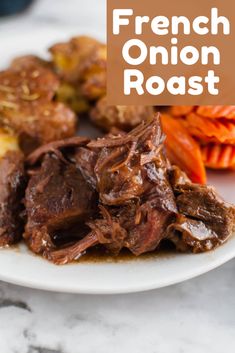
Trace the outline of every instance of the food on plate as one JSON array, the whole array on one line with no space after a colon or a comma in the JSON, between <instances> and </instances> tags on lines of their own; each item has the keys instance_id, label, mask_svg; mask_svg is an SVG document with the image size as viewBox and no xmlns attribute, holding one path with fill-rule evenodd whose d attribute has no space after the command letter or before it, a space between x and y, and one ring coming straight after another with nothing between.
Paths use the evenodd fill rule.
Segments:
<instances>
[{"instance_id":1,"label":"food on plate","mask_svg":"<svg viewBox=\"0 0 235 353\"><path fill-rule=\"evenodd\" d=\"M191 183L188 179L184 177L178 168L173 168L173 171L171 175L171 183L173 187L176 198L176 203L179 214L177 215L176 222L171 225L168 229L169 233L169 237L175 244L177 249L182 250L189 248L195 253L210 250L221 244L233 233L235 225L235 208L225 203L217 194L213 187Z\"/></svg>"},{"instance_id":2,"label":"food on plate","mask_svg":"<svg viewBox=\"0 0 235 353\"><path fill-rule=\"evenodd\" d=\"M180 130L185 132L185 137L181 135L181 140L184 139L187 141L189 136L193 139L199 150L196 154L198 160L203 161L203 166L214 169L234 169L235 167L234 155L235 141L235 106L173 106L168 109L167 115L163 116L163 127L166 134L171 130L174 124L178 124ZM169 138L169 144L167 141L167 149L169 153L169 157L172 162L176 163L176 160L184 160L184 164L179 164L184 171L188 172L186 165L191 162L187 159L188 145L177 141L174 150ZM198 172L198 167L193 163L191 163L194 172ZM188 174L194 182L199 180L192 175ZM206 181L205 177L204 180L200 180L202 183ZM177 139L177 133L175 133L175 139ZM173 150L174 155L172 155L171 150ZM171 120L168 118L170 114Z\"/></svg>"},{"instance_id":3,"label":"food on plate","mask_svg":"<svg viewBox=\"0 0 235 353\"><path fill-rule=\"evenodd\" d=\"M109 106L107 103L107 98L103 97L98 101L96 105L91 112L90 116L93 123L105 131L109 131L113 128L121 129L127 131L141 123L142 121L146 121L150 120L153 114L153 108L149 106Z\"/></svg>"},{"instance_id":4,"label":"food on plate","mask_svg":"<svg viewBox=\"0 0 235 353\"><path fill-rule=\"evenodd\" d=\"M28 69L28 67L30 67L34 66L35 68L40 67L49 68L47 69L52 69L52 65L51 62L45 60L37 56L33 55L23 55L25 56L20 56L13 59L10 65L10 68L14 68L15 70Z\"/></svg>"},{"instance_id":5,"label":"food on plate","mask_svg":"<svg viewBox=\"0 0 235 353\"><path fill-rule=\"evenodd\" d=\"M15 69L27 69L31 66L39 67L40 66L49 69L53 74L57 76L58 82L59 83L54 96L54 100L58 102L62 102L71 108L74 112L78 113L82 112L86 112L90 109L90 105L86 98L82 94L80 91L79 85L73 85L69 82L65 82L55 71L57 71L52 61L47 61L43 59L33 55L28 55L24 56L18 57L12 61L11 66Z\"/></svg>"},{"instance_id":6,"label":"food on plate","mask_svg":"<svg viewBox=\"0 0 235 353\"><path fill-rule=\"evenodd\" d=\"M58 243L62 242L65 235L65 241L68 242L74 241L83 235L86 230L86 221L94 214L97 197L95 190L87 183L85 178L82 174L76 167L75 163L72 163L66 160L58 153L55 152L46 154L41 166L30 178L25 195L25 202L27 221L24 234L24 238L31 250L37 253L48 251ZM77 138L77 146L82 146L86 139L81 138L81 143ZM76 226L76 232L73 236L72 228Z\"/></svg>"},{"instance_id":7,"label":"food on plate","mask_svg":"<svg viewBox=\"0 0 235 353\"><path fill-rule=\"evenodd\" d=\"M19 147L18 138L14 135L5 130L0 128L0 158L4 157L7 151L19 151Z\"/></svg>"},{"instance_id":8,"label":"food on plate","mask_svg":"<svg viewBox=\"0 0 235 353\"><path fill-rule=\"evenodd\" d=\"M179 166L183 170L184 170L192 181L203 184L206 182L206 175L199 143L190 135L186 128L179 119L175 119L169 115L163 113L162 118L162 123L163 129L166 135L166 139L165 143L167 155L171 162Z\"/></svg>"},{"instance_id":9,"label":"food on plate","mask_svg":"<svg viewBox=\"0 0 235 353\"><path fill-rule=\"evenodd\" d=\"M58 89L56 93L55 100L63 103L70 107L72 110L78 114L84 114L88 112L91 108L90 104L87 100L82 94L80 88L81 87L76 87L66 82L61 81Z\"/></svg>"},{"instance_id":10,"label":"food on plate","mask_svg":"<svg viewBox=\"0 0 235 353\"><path fill-rule=\"evenodd\" d=\"M169 110L170 112L173 116L177 116L181 117L186 115L192 112L194 108L193 106L171 106Z\"/></svg>"},{"instance_id":11,"label":"food on plate","mask_svg":"<svg viewBox=\"0 0 235 353\"><path fill-rule=\"evenodd\" d=\"M35 151L28 157L27 162L31 169L31 176L26 191L25 203L27 220L24 237L31 249L57 264L64 264L80 258L86 250L94 246L101 246L114 255L118 254L122 248L127 248L136 256L156 249L162 241L167 239L173 242L179 250L198 252L211 250L226 241L235 228L235 208L227 204L219 198L213 188L192 183L178 168L171 166L165 156L163 147L164 137L162 133L159 117L155 116L151 122L141 124L128 133L110 133L105 137L90 141L78 137L74 140L60 141L42 147Z\"/></svg>"},{"instance_id":12,"label":"food on plate","mask_svg":"<svg viewBox=\"0 0 235 353\"><path fill-rule=\"evenodd\" d=\"M77 83L81 78L81 73L83 70L83 65L86 60L90 58L92 53L102 44L95 39L90 37L84 36L79 36L73 38L66 42L54 44L49 50L52 55L53 64L59 76L66 81L72 83Z\"/></svg>"},{"instance_id":13,"label":"food on plate","mask_svg":"<svg viewBox=\"0 0 235 353\"><path fill-rule=\"evenodd\" d=\"M9 149L5 151L4 156L1 152L0 161L0 247L7 246L15 243L21 239L24 224L22 215L23 207L22 201L26 184L26 179L25 175L23 154L10 144ZM0 138L0 144L1 142L1 136Z\"/></svg>"},{"instance_id":14,"label":"food on plate","mask_svg":"<svg viewBox=\"0 0 235 353\"><path fill-rule=\"evenodd\" d=\"M64 264L77 260L91 248L100 248L116 257L124 247L136 256L159 249L160 245L165 242L173 244L177 250L197 253L211 250L224 243L235 231L235 207L224 202L212 187L205 186L206 178L205 166L216 169L235 169L235 106L174 106L166 113L154 115L154 107L132 106L108 106L106 94L106 46L89 37L76 37L67 42L54 45L50 50L52 60L48 61L32 55L16 58L7 70L0 72L0 246L7 246L23 239L31 251L57 264ZM94 140L76 135L77 112L86 114L93 123L108 133Z\"/></svg>"},{"instance_id":15,"label":"food on plate","mask_svg":"<svg viewBox=\"0 0 235 353\"><path fill-rule=\"evenodd\" d=\"M58 101L64 102L70 106L75 112L88 112L92 122L105 131L109 131L113 128L123 129L128 131L139 124L142 120L146 121L153 113L153 107L133 106L128 107L120 106L109 106L107 103L106 92L107 94L106 81L107 53L107 46L92 38L83 36L73 38L68 42L56 44L49 49L52 55L52 62L55 71L59 76L62 81L57 94Z\"/></svg>"},{"instance_id":16,"label":"food on plate","mask_svg":"<svg viewBox=\"0 0 235 353\"><path fill-rule=\"evenodd\" d=\"M89 37L82 36L73 38L68 42L56 44L50 48L50 52L52 55L52 63L55 71L62 81L62 87L59 92L58 99L68 103L72 102L72 107L74 107L77 112L85 111L89 109L91 102L95 101L102 97L106 94L106 64L107 50L105 45L94 39Z\"/></svg>"},{"instance_id":17,"label":"food on plate","mask_svg":"<svg viewBox=\"0 0 235 353\"><path fill-rule=\"evenodd\" d=\"M232 106L198 106L197 109L197 114L201 116L210 118L214 119L221 118L231 119L235 119L235 106L231 105Z\"/></svg>"},{"instance_id":18,"label":"food on plate","mask_svg":"<svg viewBox=\"0 0 235 353\"><path fill-rule=\"evenodd\" d=\"M220 144L209 143L201 146L202 155L203 161L206 167L213 169L235 169L235 146L232 145Z\"/></svg>"},{"instance_id":19,"label":"food on plate","mask_svg":"<svg viewBox=\"0 0 235 353\"><path fill-rule=\"evenodd\" d=\"M222 143L235 144L235 123L230 120L223 119L225 120L214 119L202 117L194 113L191 113L185 117L182 121L189 133L203 143L204 142L211 142Z\"/></svg>"},{"instance_id":20,"label":"food on plate","mask_svg":"<svg viewBox=\"0 0 235 353\"><path fill-rule=\"evenodd\" d=\"M62 138L74 136L76 127L76 117L73 111L61 103L52 101L59 86L59 81L55 74L50 70L27 59L28 64L22 60L21 65L15 63L12 68L0 72L0 128L7 130L12 134L17 137L21 149L27 154L37 147L45 143Z\"/></svg>"},{"instance_id":21,"label":"food on plate","mask_svg":"<svg viewBox=\"0 0 235 353\"><path fill-rule=\"evenodd\" d=\"M82 82L82 92L87 99L92 101L98 99L102 97L106 94L106 77L107 55L107 49L106 45L99 43L99 45L92 51L90 56L84 61L81 72Z\"/></svg>"}]
</instances>

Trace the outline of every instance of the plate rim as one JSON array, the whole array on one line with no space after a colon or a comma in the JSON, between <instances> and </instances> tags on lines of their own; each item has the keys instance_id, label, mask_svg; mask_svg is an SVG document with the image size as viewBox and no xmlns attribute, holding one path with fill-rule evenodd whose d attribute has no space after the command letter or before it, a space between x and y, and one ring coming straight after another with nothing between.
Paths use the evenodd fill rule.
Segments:
<instances>
[{"instance_id":1,"label":"plate rim","mask_svg":"<svg viewBox=\"0 0 235 353\"><path fill-rule=\"evenodd\" d=\"M233 259L235 256L235 238L234 241L234 245L231 249L226 244L230 243L230 238L227 243L223 245L219 248L210 252L212 255L211 263L202 265L197 268L191 269L181 273L171 279L161 279L161 281L153 281L152 284L148 283L139 283L138 285L122 287L118 289L112 289L111 283L109 288L102 289L94 286L94 288L84 286L80 289L78 285L64 287L62 283L61 285L50 283L43 283L35 278L34 281L30 280L27 281L14 275L10 276L5 276L0 269L0 280L13 284L29 288L38 289L46 291L65 293L98 295L109 294L123 294L141 292L165 287L191 279L201 275L210 271ZM73 33L75 33L75 28L68 27L69 30L50 27L45 27L42 29L36 28L29 31L24 30L16 31L11 30L8 35L7 32L0 36L2 40L2 47L4 47L4 43L16 41L23 36L32 38L40 48L40 39L35 41L35 37L40 38L49 33L52 37L57 35L63 38L70 36ZM217 256L217 252L224 247L228 247L227 252ZM83 30L78 28L77 32L83 34ZM16 49L16 56L19 54ZM198 256L193 254L190 256ZM18 44L16 48L19 48ZM1 256L1 250L0 252L0 258ZM79 264L75 265L79 267Z\"/></svg>"},{"instance_id":2,"label":"plate rim","mask_svg":"<svg viewBox=\"0 0 235 353\"><path fill-rule=\"evenodd\" d=\"M169 280L169 278L154 281L151 283L148 282L144 284L140 282L134 285L124 286L118 288L112 288L112 286L103 288L96 286L92 288L88 285L87 287L83 285L79 287L78 282L74 285L64 286L57 283L54 284L49 282L42 282L35 277L34 280L25 280L16 276L6 276L0 271L0 280L12 284L28 288L52 292L72 294L104 295L128 294L148 291L162 288L181 283L188 280L192 279L207 273L214 269L215 269L235 258L235 233L228 241L219 247L211 251L205 253L195 254L189 253L184 255L195 258L198 256L206 257L211 260L209 264L205 263L195 268L190 267L188 271L181 272L176 276ZM59 269L60 267L49 262L41 257L34 254L27 249L26 251L28 255L35 259L39 259L40 261L48 263L48 265ZM130 263L135 263L135 260L128 260L121 263L123 265ZM15 253L14 249L9 248L2 251L5 251ZM146 259L137 259L138 263L149 261ZM79 266L79 263L64 265L66 266ZM95 263L89 262L85 263L80 263L91 266ZM218 257L217 254L220 250L223 254ZM104 265L104 262L100 262L95 265ZM234 243L233 247L229 247L230 242ZM107 266L114 263L115 262L107 263ZM179 252L174 255L180 256ZM225 253L224 248L228 248ZM27 247L23 244L22 244L25 248ZM1 256L1 250L0 252L0 258ZM169 262L169 259L165 260Z\"/></svg>"}]
</instances>

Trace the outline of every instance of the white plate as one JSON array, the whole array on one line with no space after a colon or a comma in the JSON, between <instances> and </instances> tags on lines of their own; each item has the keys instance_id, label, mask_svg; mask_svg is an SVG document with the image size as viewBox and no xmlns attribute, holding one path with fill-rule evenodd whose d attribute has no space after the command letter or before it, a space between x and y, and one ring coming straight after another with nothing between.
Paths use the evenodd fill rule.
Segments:
<instances>
[{"instance_id":1,"label":"white plate","mask_svg":"<svg viewBox=\"0 0 235 353\"><path fill-rule=\"evenodd\" d=\"M206 272L222 264L231 259L235 256L235 237L232 237L226 244L214 251L207 253L195 255L191 254L174 254L144 259L138 259L134 261L127 261L115 263L80 263L63 266L58 267L30 253L23 245L18 249L8 249L0 251L0 279L9 282L30 287L64 292L100 294L104 293L108 294L133 292L147 290L161 287L176 283L196 276ZM22 54L28 53L45 54L45 49L51 44L57 41L68 37L68 34L55 31L41 31L21 34L15 34L8 37L1 38L1 50L0 63L2 67L6 65L12 57ZM209 179L211 183L217 187L222 196L228 201L235 203L235 198L234 183L235 173L210 173Z\"/></svg>"}]
</instances>

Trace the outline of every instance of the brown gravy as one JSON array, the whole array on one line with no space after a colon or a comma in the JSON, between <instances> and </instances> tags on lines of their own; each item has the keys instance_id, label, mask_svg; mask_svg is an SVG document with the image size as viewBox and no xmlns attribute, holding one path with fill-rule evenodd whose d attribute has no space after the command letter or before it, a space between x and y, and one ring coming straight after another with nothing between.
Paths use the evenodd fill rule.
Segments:
<instances>
[{"instance_id":1,"label":"brown gravy","mask_svg":"<svg viewBox=\"0 0 235 353\"><path fill-rule=\"evenodd\" d=\"M175 248L169 243L166 243L154 251L143 254L139 256L134 255L127 249L122 249L118 256L114 256L110 254L103 248L99 247L100 246L91 248L78 260L68 264L69 265L73 264L86 263L119 263L139 261L143 261L156 258L168 258L175 254L176 252ZM20 243L2 249L6 251L10 251L21 252ZM29 253L32 255L41 257L41 255L36 254L32 252Z\"/></svg>"},{"instance_id":2,"label":"brown gravy","mask_svg":"<svg viewBox=\"0 0 235 353\"><path fill-rule=\"evenodd\" d=\"M92 248L88 250L86 254L85 254L77 261L74 262L77 263L118 263L134 261L139 261L162 257L168 257L173 255L176 251L173 247L166 245L160 248L155 250L156 251L146 253L139 256L136 256L131 253L128 249L122 249L118 256L113 256L104 250L100 248Z\"/></svg>"}]
</instances>

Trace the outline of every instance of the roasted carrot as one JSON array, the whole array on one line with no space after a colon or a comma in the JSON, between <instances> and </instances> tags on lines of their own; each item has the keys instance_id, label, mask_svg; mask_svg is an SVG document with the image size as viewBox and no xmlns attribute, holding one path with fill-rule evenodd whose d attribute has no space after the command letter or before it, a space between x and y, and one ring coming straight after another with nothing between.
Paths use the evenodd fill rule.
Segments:
<instances>
[{"instance_id":1,"label":"roasted carrot","mask_svg":"<svg viewBox=\"0 0 235 353\"><path fill-rule=\"evenodd\" d=\"M206 117L215 119L222 118L231 119L235 119L235 106L231 106L201 106L197 107L196 111L199 116Z\"/></svg>"},{"instance_id":2,"label":"roasted carrot","mask_svg":"<svg viewBox=\"0 0 235 353\"><path fill-rule=\"evenodd\" d=\"M201 146L202 156L204 163L208 168L217 169L235 169L235 146L222 144L209 144Z\"/></svg>"},{"instance_id":3,"label":"roasted carrot","mask_svg":"<svg viewBox=\"0 0 235 353\"><path fill-rule=\"evenodd\" d=\"M190 113L194 110L194 106L173 106L171 107L170 108L170 114L172 114L174 116L184 116Z\"/></svg>"},{"instance_id":4,"label":"roasted carrot","mask_svg":"<svg viewBox=\"0 0 235 353\"><path fill-rule=\"evenodd\" d=\"M176 164L182 169L186 172L189 177L193 182L205 184L206 180L206 174L203 162L199 144L192 138L186 129L183 125L181 119L176 119L166 114L162 114L162 122L163 130L167 137L165 143L168 157L172 163Z\"/></svg>"},{"instance_id":5,"label":"roasted carrot","mask_svg":"<svg viewBox=\"0 0 235 353\"><path fill-rule=\"evenodd\" d=\"M186 128L191 135L195 136L204 142L213 142L229 144L235 144L235 124L232 120L220 119L211 119L200 116L194 113L190 113L183 121L183 123Z\"/></svg>"}]
</instances>

